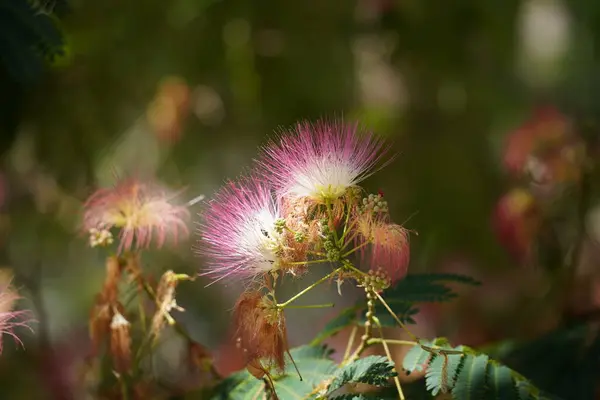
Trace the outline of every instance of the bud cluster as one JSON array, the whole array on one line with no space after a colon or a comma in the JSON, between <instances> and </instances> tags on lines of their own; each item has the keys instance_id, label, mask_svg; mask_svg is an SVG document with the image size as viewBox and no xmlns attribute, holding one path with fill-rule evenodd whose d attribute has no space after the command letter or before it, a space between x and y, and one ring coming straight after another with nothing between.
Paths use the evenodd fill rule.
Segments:
<instances>
[{"instance_id":1,"label":"bud cluster","mask_svg":"<svg viewBox=\"0 0 600 400\"><path fill-rule=\"evenodd\" d=\"M387 201L384 200L382 194L369 194L368 196L362 199L361 212L366 213L372 212L373 213L388 213L389 211Z\"/></svg>"}]
</instances>

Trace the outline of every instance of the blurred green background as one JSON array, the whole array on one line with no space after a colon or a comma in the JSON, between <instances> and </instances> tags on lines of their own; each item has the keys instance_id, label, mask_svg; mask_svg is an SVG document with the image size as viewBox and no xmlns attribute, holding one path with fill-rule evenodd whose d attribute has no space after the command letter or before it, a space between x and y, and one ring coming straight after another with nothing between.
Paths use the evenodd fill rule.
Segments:
<instances>
[{"instance_id":1,"label":"blurred green background","mask_svg":"<svg viewBox=\"0 0 600 400\"><path fill-rule=\"evenodd\" d=\"M507 335L520 336L521 306L535 291L516 286L525 270L513 262L498 243L490 222L495 204L510 185L501 168L503 138L521 124L540 102L560 104L582 118L594 117L599 90L596 39L600 33L600 3L590 0L389 0L321 1L125 0L41 2L42 10L54 20L64 42L59 55L38 71L32 65L42 59L17 57L32 46L24 39L19 42L18 24L10 25L10 4L19 0L0 0L0 47L3 65L0 80L2 142L1 197L1 264L14 270L25 300L21 305L36 312L35 334L23 333L24 351L7 339L0 363L0 398L53 398L43 347L51 343L66 381L72 380L84 347L89 311L104 276L104 253L87 246L86 238L78 233L81 202L98 186L112 185L114 172L156 175L173 189L185 188L185 201L201 194L209 196L227 179L242 173L271 134L300 120L334 117L358 121L391 141L398 156L394 163L364 183L371 193L383 189L395 220L419 234L411 236L412 271L453 270L498 282L477 305L459 303L443 328L425 332L483 344ZM188 312L176 315L200 342L218 350L227 329L229 312L241 286L204 288L205 280L181 285L178 299ZM145 255L149 269L195 273L203 263L192 254L193 236L175 249ZM324 310L290 314L290 336L293 346L309 341L321 325L302 322L327 318ZM317 296L339 300L333 288L324 288ZM196 204L191 213L201 212L202 204ZM290 285L302 288L310 279ZM22 47L9 47L13 37Z\"/></svg>"}]
</instances>

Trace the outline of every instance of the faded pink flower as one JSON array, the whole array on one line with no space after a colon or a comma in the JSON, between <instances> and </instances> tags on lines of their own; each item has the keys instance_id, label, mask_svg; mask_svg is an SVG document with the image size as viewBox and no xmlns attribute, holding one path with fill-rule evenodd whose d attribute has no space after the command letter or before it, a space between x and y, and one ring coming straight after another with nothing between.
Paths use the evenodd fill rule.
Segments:
<instances>
[{"instance_id":1,"label":"faded pink flower","mask_svg":"<svg viewBox=\"0 0 600 400\"><path fill-rule=\"evenodd\" d=\"M364 213L358 217L356 224L357 234L355 240L359 246L363 246L359 250L363 260L367 260L371 269L375 271L380 270L384 271L391 280L392 284L402 278L406 275L410 257L409 235L407 230L401 226L390 222L385 218L374 216L370 213Z\"/></svg>"},{"instance_id":2,"label":"faded pink flower","mask_svg":"<svg viewBox=\"0 0 600 400\"><path fill-rule=\"evenodd\" d=\"M149 247L155 233L157 247L162 247L169 236L174 243L182 236L188 236L189 232L186 221L189 216L187 208L173 203L174 195L155 184L143 183L133 179L127 179L118 183L115 187L100 189L88 198L84 205L84 229L91 234L92 246L99 243L103 238L108 241L110 237L102 234L114 227L120 229L119 236L120 241L118 252L131 249L134 245L138 248Z\"/></svg>"},{"instance_id":3,"label":"faded pink flower","mask_svg":"<svg viewBox=\"0 0 600 400\"><path fill-rule=\"evenodd\" d=\"M276 224L280 217L279 205L273 197L272 191L255 176L247 176L236 182L229 182L214 196L204 214L200 227L201 238L198 253L207 257L207 271L200 275L215 277L215 282L227 277L248 278L279 268L279 254L281 239L281 231L277 229Z\"/></svg>"},{"instance_id":4,"label":"faded pink flower","mask_svg":"<svg viewBox=\"0 0 600 400\"><path fill-rule=\"evenodd\" d=\"M375 137L371 132L360 132L357 124L348 124L341 122L330 122L320 121L315 124L305 122L299 123L294 131L282 134L278 143L272 142L263 149L259 164L279 195L300 198L308 197L317 202L323 202L337 199L346 193L347 189L355 186L373 173L389 149L382 139Z\"/></svg>"},{"instance_id":5,"label":"faded pink flower","mask_svg":"<svg viewBox=\"0 0 600 400\"><path fill-rule=\"evenodd\" d=\"M20 327L31 329L29 325L32 321L30 318L30 312L26 310L13 310L16 303L20 298L19 294L7 284L0 287L0 354L3 349L3 344L2 335L10 335L21 347L23 344L21 340L14 331L15 328Z\"/></svg>"}]
</instances>

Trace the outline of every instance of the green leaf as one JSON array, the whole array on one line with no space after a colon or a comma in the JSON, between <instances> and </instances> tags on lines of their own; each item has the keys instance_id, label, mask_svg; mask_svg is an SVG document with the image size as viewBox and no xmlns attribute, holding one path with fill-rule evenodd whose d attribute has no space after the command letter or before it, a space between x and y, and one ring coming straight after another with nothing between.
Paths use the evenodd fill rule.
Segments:
<instances>
[{"instance_id":1,"label":"green leaf","mask_svg":"<svg viewBox=\"0 0 600 400\"><path fill-rule=\"evenodd\" d=\"M436 346L440 347L444 347L449 345L447 339L443 338L437 338L432 341L421 341L421 345L414 345L409 351L406 355L403 361L403 369L410 373L416 370L416 371L420 372L425 370L430 360L431 353L422 348L421 346L422 345L429 347Z\"/></svg>"},{"instance_id":2,"label":"green leaf","mask_svg":"<svg viewBox=\"0 0 600 400\"><path fill-rule=\"evenodd\" d=\"M431 354L423 349L421 346L417 345L412 347L405 356L403 362L403 368L409 374L415 370L419 372L423 371L426 367ZM431 342L424 342L423 344L427 345L431 345Z\"/></svg>"},{"instance_id":3,"label":"green leaf","mask_svg":"<svg viewBox=\"0 0 600 400\"><path fill-rule=\"evenodd\" d=\"M367 393L369 394L358 393L354 394L355 393L344 394L337 396L328 398L331 400L385 400L389 400L397 398L397 393L395 397L382 396L378 394L373 394Z\"/></svg>"},{"instance_id":4,"label":"green leaf","mask_svg":"<svg viewBox=\"0 0 600 400\"><path fill-rule=\"evenodd\" d=\"M367 394L359 393L353 394L355 393L351 393L347 394L343 394L338 396L328 398L330 399L328 400L386 400L386 398L379 396L375 394Z\"/></svg>"},{"instance_id":5,"label":"green leaf","mask_svg":"<svg viewBox=\"0 0 600 400\"><path fill-rule=\"evenodd\" d=\"M496 362L493 361L488 364L488 369L487 380L490 390L493 394L495 399L500 400L518 400L519 398L515 384L513 380L513 377L511 369Z\"/></svg>"},{"instance_id":6,"label":"green leaf","mask_svg":"<svg viewBox=\"0 0 600 400\"><path fill-rule=\"evenodd\" d=\"M319 344L324 340L336 334L345 328L355 323L357 319L357 315L359 308L355 306L347 308L340 313L337 317L333 318L313 340L311 343L312 346L315 346Z\"/></svg>"},{"instance_id":7,"label":"green leaf","mask_svg":"<svg viewBox=\"0 0 600 400\"><path fill-rule=\"evenodd\" d=\"M477 400L486 398L485 395L485 385L486 369L489 358L486 354L481 354L476 356L469 355L464 356L464 362L460 372L457 377L455 385L452 391L454 398L464 400Z\"/></svg>"},{"instance_id":8,"label":"green leaf","mask_svg":"<svg viewBox=\"0 0 600 400\"><path fill-rule=\"evenodd\" d=\"M296 400L300 398L315 398L308 395L322 382L332 377L336 369L334 362L330 360L331 351L324 346L303 346L291 350L291 354L304 380L300 380L291 362L287 362L285 373L280 375L273 375L275 389L280 400ZM265 383L244 370L236 373L228 377L221 382L216 389L216 394L211 398L215 400L221 399L238 400L253 398L264 398Z\"/></svg>"},{"instance_id":9,"label":"green leaf","mask_svg":"<svg viewBox=\"0 0 600 400\"><path fill-rule=\"evenodd\" d=\"M330 394L342 387L347 383L364 383L376 386L383 386L387 384L389 379L397 375L393 370L395 365L385 357L381 356L369 356L357 360L352 363L337 370L332 381L327 390L327 394Z\"/></svg>"},{"instance_id":10,"label":"green leaf","mask_svg":"<svg viewBox=\"0 0 600 400\"><path fill-rule=\"evenodd\" d=\"M461 400L494 399L501 400L531 400L550 399L548 395L542 393L529 381L518 373L494 360L490 360L489 356L478 352L466 346L451 347L448 341L444 338L437 338L431 342L423 341L409 350L403 362L403 368L409 373L413 371L425 371L425 380L426 388L431 395L435 396L441 393L447 393L451 392L454 399ZM463 352L461 354L449 354L450 350ZM423 347L430 347L429 351ZM445 354L440 350L447 350Z\"/></svg>"},{"instance_id":11,"label":"green leaf","mask_svg":"<svg viewBox=\"0 0 600 400\"><path fill-rule=\"evenodd\" d=\"M402 279L395 287L386 291L384 297L386 301L402 323L415 324L413 317L419 311L413 304L419 302L434 302L447 301L457 296L453 290L444 284L449 283L458 283L474 285L479 285L477 281L467 276L452 274L411 274ZM366 321L365 313L367 307L361 299L352 307L346 308L336 317L332 319L310 344L317 345L347 327L357 323L363 327ZM390 327L397 326L397 322L391 317L386 309L378 302L375 308L375 313L383 327Z\"/></svg>"},{"instance_id":12,"label":"green leaf","mask_svg":"<svg viewBox=\"0 0 600 400\"><path fill-rule=\"evenodd\" d=\"M397 303L436 302L443 302L448 301L456 297L457 293L447 286L448 283L457 283L471 285L480 285L480 283L472 278L464 275L452 274L409 274L392 288L385 292L385 298L388 304Z\"/></svg>"},{"instance_id":13,"label":"green leaf","mask_svg":"<svg viewBox=\"0 0 600 400\"><path fill-rule=\"evenodd\" d=\"M454 386L457 372L463 360L463 355L459 354L449 354L445 355L439 355L433 356L426 374L426 388L435 396L439 393L448 393L450 389ZM453 350L461 351L464 349L460 346Z\"/></svg>"}]
</instances>

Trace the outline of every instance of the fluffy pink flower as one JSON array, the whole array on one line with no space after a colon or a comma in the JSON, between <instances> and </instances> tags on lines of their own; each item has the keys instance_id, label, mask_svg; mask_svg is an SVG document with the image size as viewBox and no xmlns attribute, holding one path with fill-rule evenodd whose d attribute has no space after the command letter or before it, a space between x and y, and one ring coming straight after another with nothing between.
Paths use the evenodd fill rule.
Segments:
<instances>
[{"instance_id":1,"label":"fluffy pink flower","mask_svg":"<svg viewBox=\"0 0 600 400\"><path fill-rule=\"evenodd\" d=\"M346 124L342 122L331 122L320 121L313 125L307 122L299 123L294 131L282 134L278 143L272 142L264 148L259 164L273 184L278 194L295 198L307 197L319 202L336 199L343 195L347 189L354 186L375 172L378 164L389 149L382 139L375 137L371 132L360 132L357 124Z\"/></svg>"},{"instance_id":2,"label":"fluffy pink flower","mask_svg":"<svg viewBox=\"0 0 600 400\"><path fill-rule=\"evenodd\" d=\"M207 258L207 271L201 275L215 277L216 281L230 276L243 279L252 277L279 267L279 252L281 240L276 224L280 217L279 204L274 200L272 191L255 176L242 178L239 182L228 182L213 198L204 214L200 227L201 238L198 253Z\"/></svg>"},{"instance_id":3,"label":"fluffy pink flower","mask_svg":"<svg viewBox=\"0 0 600 400\"><path fill-rule=\"evenodd\" d=\"M358 245L362 245L360 252L363 260L367 260L371 270L375 271L380 270L384 271L393 283L404 277L406 275L410 257L409 235L407 230L401 226L390 222L383 218L376 217L368 213L358 216L356 241Z\"/></svg>"},{"instance_id":4,"label":"fluffy pink flower","mask_svg":"<svg viewBox=\"0 0 600 400\"><path fill-rule=\"evenodd\" d=\"M189 233L186 223L189 214L186 208L173 203L174 195L155 184L143 183L132 178L119 182L114 188L100 189L91 196L84 205L84 229L92 235L92 246L97 245L99 240L111 238L101 234L107 232L114 227L120 229L119 236L120 242L118 251L129 250L134 246L134 239L136 248L149 247L155 233L157 247L161 247L170 236L175 243L181 235L186 237Z\"/></svg>"},{"instance_id":5,"label":"fluffy pink flower","mask_svg":"<svg viewBox=\"0 0 600 400\"><path fill-rule=\"evenodd\" d=\"M18 344L22 345L21 341L14 331L15 327L24 327L31 329L29 325L31 321L29 311L25 310L14 311L14 307L16 303L20 298L19 294L13 289L9 285L5 284L0 289L0 353L2 352L3 346L2 335L10 335Z\"/></svg>"}]
</instances>

